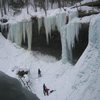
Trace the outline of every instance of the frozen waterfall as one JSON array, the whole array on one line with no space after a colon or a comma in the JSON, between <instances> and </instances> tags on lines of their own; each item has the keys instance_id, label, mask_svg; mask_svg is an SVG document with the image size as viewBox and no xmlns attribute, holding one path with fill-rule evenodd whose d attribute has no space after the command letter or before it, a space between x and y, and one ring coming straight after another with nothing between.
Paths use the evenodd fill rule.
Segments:
<instances>
[{"instance_id":1,"label":"frozen waterfall","mask_svg":"<svg viewBox=\"0 0 100 100\"><path fill-rule=\"evenodd\" d=\"M61 32L61 36L62 40L61 38L62 42L62 58L63 62L67 62L65 60L69 59L69 57L71 61L72 59L72 49L75 45L75 38L78 40L79 29L80 25L77 21L77 17L78 15L77 11L74 11L70 13L69 16L69 21L67 25L66 23L66 25L62 27Z\"/></svg>"},{"instance_id":2,"label":"frozen waterfall","mask_svg":"<svg viewBox=\"0 0 100 100\"><path fill-rule=\"evenodd\" d=\"M21 46L22 42L22 38L23 39L25 43L25 39L26 37L24 36L27 36L28 44L28 49L31 50L32 34L32 22L30 21L22 21L24 22L13 23L15 24L10 24L9 34L8 35L8 39L11 40L11 41L16 43Z\"/></svg>"},{"instance_id":3,"label":"frozen waterfall","mask_svg":"<svg viewBox=\"0 0 100 100\"><path fill-rule=\"evenodd\" d=\"M67 24L66 31L66 35L67 33L66 38L68 45L69 50L71 50L71 48L73 48L75 44L74 45L75 41L75 38L78 40L79 29L80 25L77 21L78 16L78 12L76 11L74 11L70 13L69 16L69 23Z\"/></svg>"},{"instance_id":4,"label":"frozen waterfall","mask_svg":"<svg viewBox=\"0 0 100 100\"><path fill-rule=\"evenodd\" d=\"M35 34L38 34L39 33L42 26L44 24L45 29L46 39L47 44L49 44L49 40L51 37L51 31L53 31L57 29L60 33L62 48L62 58L63 62L65 62L69 60L72 60L73 57L72 53L72 49L75 45L75 39L78 40L79 29L80 25L77 21L78 13L77 11L71 11L68 16L69 16L69 21L67 25L66 22L66 12L59 13L61 12L54 14L56 15L48 16L44 16L44 18L42 17L36 19L38 19L37 23L38 21L38 33ZM28 45L28 49L31 50L32 40L32 21L28 21L24 20L24 21L16 23L10 25L10 31L9 29L8 39L9 39L14 42L21 46L23 41L25 43L27 38ZM34 35L34 31L33 29L33 33Z\"/></svg>"},{"instance_id":5,"label":"frozen waterfall","mask_svg":"<svg viewBox=\"0 0 100 100\"><path fill-rule=\"evenodd\" d=\"M66 13L65 12L63 13L59 13L54 16L46 16L44 19L44 24L46 32L46 38L48 45L49 43L49 35L51 38L51 29L52 31L55 30L56 26L58 30L61 34L61 27L66 24Z\"/></svg>"},{"instance_id":6,"label":"frozen waterfall","mask_svg":"<svg viewBox=\"0 0 100 100\"><path fill-rule=\"evenodd\" d=\"M75 38L78 40L79 29L80 25L77 21L76 23L77 18L75 18L75 19L71 21L68 23L66 29L67 27L66 34L67 32L66 38L68 45L69 50L71 50L71 47L72 49L75 45Z\"/></svg>"}]
</instances>

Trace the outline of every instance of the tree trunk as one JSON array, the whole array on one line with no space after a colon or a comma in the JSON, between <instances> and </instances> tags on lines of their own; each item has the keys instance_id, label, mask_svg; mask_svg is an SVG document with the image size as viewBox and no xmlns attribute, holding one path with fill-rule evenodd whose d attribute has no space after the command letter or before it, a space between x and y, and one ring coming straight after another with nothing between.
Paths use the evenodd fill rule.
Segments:
<instances>
[{"instance_id":1,"label":"tree trunk","mask_svg":"<svg viewBox=\"0 0 100 100\"><path fill-rule=\"evenodd\" d=\"M77 12L78 11L78 7L76 3Z\"/></svg>"},{"instance_id":2,"label":"tree trunk","mask_svg":"<svg viewBox=\"0 0 100 100\"><path fill-rule=\"evenodd\" d=\"M5 0L3 0L2 4L3 3L4 14L6 15L7 14L6 9L6 4Z\"/></svg>"},{"instance_id":3,"label":"tree trunk","mask_svg":"<svg viewBox=\"0 0 100 100\"><path fill-rule=\"evenodd\" d=\"M3 13L2 4L2 0L1 1L1 15L3 18Z\"/></svg>"},{"instance_id":4,"label":"tree trunk","mask_svg":"<svg viewBox=\"0 0 100 100\"><path fill-rule=\"evenodd\" d=\"M92 1L92 11L94 11L93 2L93 0Z\"/></svg>"},{"instance_id":5,"label":"tree trunk","mask_svg":"<svg viewBox=\"0 0 100 100\"><path fill-rule=\"evenodd\" d=\"M27 6L27 14L29 14L28 5L28 0L26 0Z\"/></svg>"}]
</instances>

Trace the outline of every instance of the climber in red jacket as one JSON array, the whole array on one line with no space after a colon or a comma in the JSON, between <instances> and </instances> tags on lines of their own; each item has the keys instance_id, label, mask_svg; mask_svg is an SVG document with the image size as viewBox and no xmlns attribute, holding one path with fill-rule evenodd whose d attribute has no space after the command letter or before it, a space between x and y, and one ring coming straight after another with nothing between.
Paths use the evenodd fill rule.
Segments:
<instances>
[{"instance_id":1,"label":"climber in red jacket","mask_svg":"<svg viewBox=\"0 0 100 100\"><path fill-rule=\"evenodd\" d=\"M49 90L51 89L45 88L45 90L47 94L48 96L49 94Z\"/></svg>"},{"instance_id":2,"label":"climber in red jacket","mask_svg":"<svg viewBox=\"0 0 100 100\"><path fill-rule=\"evenodd\" d=\"M68 24L68 16L66 16L66 24Z\"/></svg>"}]
</instances>

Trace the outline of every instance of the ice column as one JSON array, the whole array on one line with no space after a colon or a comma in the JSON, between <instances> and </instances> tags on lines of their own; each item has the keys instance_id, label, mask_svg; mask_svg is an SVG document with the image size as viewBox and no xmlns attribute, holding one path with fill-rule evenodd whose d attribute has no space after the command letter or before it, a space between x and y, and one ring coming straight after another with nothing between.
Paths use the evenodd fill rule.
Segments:
<instances>
[{"instance_id":1,"label":"ice column","mask_svg":"<svg viewBox=\"0 0 100 100\"><path fill-rule=\"evenodd\" d=\"M25 42L26 34L26 21L23 21L23 42Z\"/></svg>"},{"instance_id":2,"label":"ice column","mask_svg":"<svg viewBox=\"0 0 100 100\"><path fill-rule=\"evenodd\" d=\"M64 63L66 58L67 61L68 59L72 60L72 49L75 45L75 38L78 40L79 29L80 25L77 21L78 17L77 19L78 14L77 16L78 13L75 11L76 12L71 12L69 15L69 23L62 27L61 29L61 33L62 47L62 59Z\"/></svg>"},{"instance_id":3,"label":"ice column","mask_svg":"<svg viewBox=\"0 0 100 100\"><path fill-rule=\"evenodd\" d=\"M28 49L31 50L32 38L32 22L30 21L28 22L26 22L26 29L28 41Z\"/></svg>"},{"instance_id":4,"label":"ice column","mask_svg":"<svg viewBox=\"0 0 100 100\"><path fill-rule=\"evenodd\" d=\"M12 41L13 43L14 41L14 33L13 35L15 28L15 24L11 24L8 26L10 26L9 30L8 39Z\"/></svg>"},{"instance_id":5,"label":"ice column","mask_svg":"<svg viewBox=\"0 0 100 100\"><path fill-rule=\"evenodd\" d=\"M21 29L23 29L22 24L22 22L20 22L16 24L16 33L15 31L16 35L14 38L15 38L15 42L19 45L21 46L22 40L22 34L23 30Z\"/></svg>"},{"instance_id":6,"label":"ice column","mask_svg":"<svg viewBox=\"0 0 100 100\"><path fill-rule=\"evenodd\" d=\"M67 28L66 33L66 35L67 33L66 38L68 45L69 50L71 50L71 48L73 48L75 44L75 38L78 40L79 29L80 25L77 21L78 17L77 19L78 15L78 13L76 9L75 11L71 11L69 15L69 23L67 24Z\"/></svg>"},{"instance_id":7,"label":"ice column","mask_svg":"<svg viewBox=\"0 0 100 100\"><path fill-rule=\"evenodd\" d=\"M68 52L66 39L66 32L67 26L65 26L61 29L62 33L61 37L62 45L62 62L65 63L68 61L68 53L67 55Z\"/></svg>"}]
</instances>

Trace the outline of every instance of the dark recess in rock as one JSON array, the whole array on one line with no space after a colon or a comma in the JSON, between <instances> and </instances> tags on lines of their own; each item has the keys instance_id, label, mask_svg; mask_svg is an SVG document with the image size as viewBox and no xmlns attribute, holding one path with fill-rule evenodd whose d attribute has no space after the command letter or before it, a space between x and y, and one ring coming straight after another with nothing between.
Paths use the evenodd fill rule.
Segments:
<instances>
[{"instance_id":1,"label":"dark recess in rock","mask_svg":"<svg viewBox=\"0 0 100 100\"><path fill-rule=\"evenodd\" d=\"M88 33L89 29L89 23L82 23L81 26L80 31L79 29L78 42L75 38L75 47L73 47L72 52L73 60L73 64L75 64L82 54L86 48L88 44L88 35L89 31Z\"/></svg>"}]
</instances>

